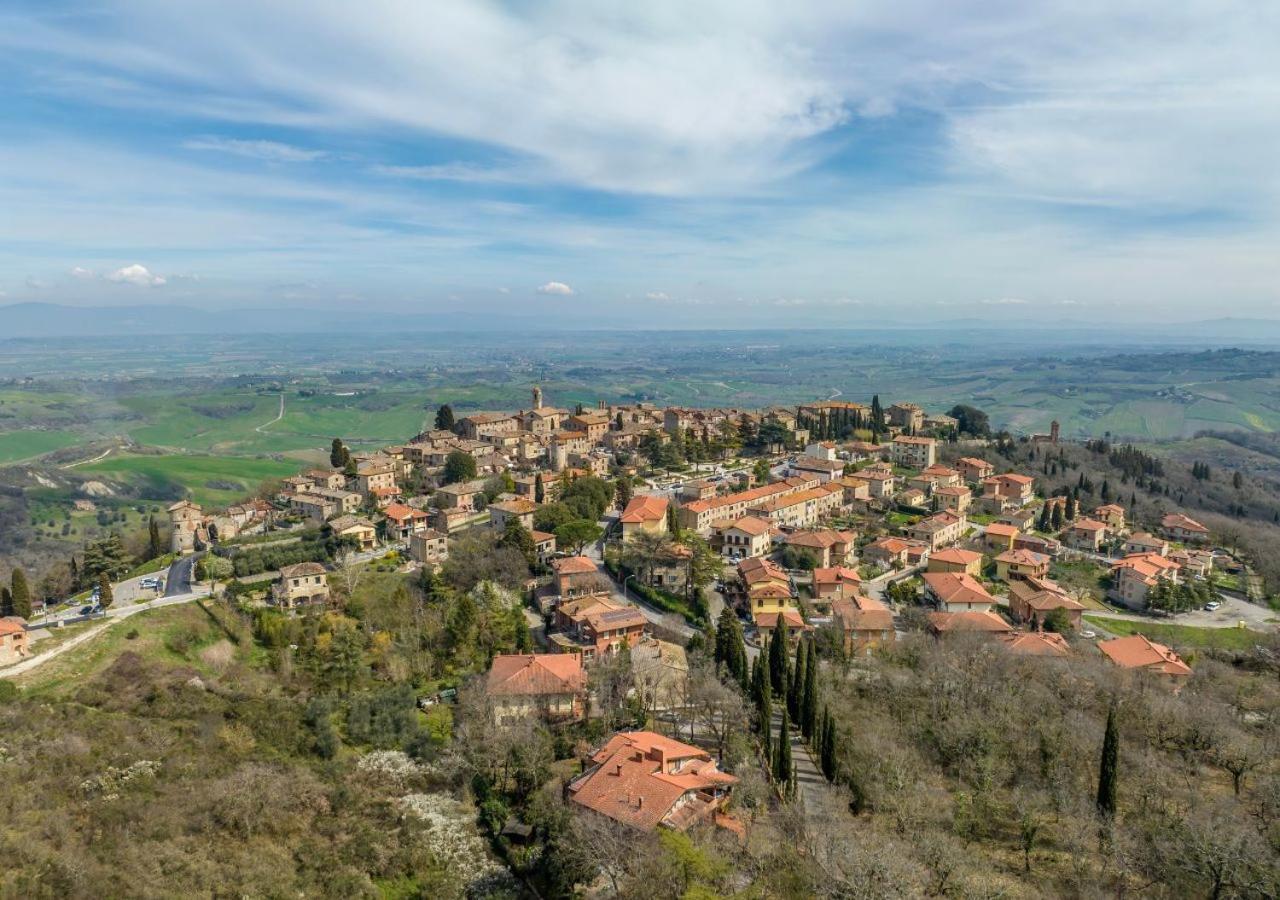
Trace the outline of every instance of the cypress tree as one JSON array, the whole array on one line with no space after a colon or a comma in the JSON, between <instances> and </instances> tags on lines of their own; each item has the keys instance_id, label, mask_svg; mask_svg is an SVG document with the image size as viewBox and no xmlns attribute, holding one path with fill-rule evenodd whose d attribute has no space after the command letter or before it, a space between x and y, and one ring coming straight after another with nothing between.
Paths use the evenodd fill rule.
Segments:
<instances>
[{"instance_id":1,"label":"cypress tree","mask_svg":"<svg viewBox=\"0 0 1280 900\"><path fill-rule=\"evenodd\" d=\"M790 674L786 701L788 711L793 721L799 724L801 720L801 704L806 675L807 661L806 642L801 640L798 645L794 667Z\"/></svg>"},{"instance_id":2,"label":"cypress tree","mask_svg":"<svg viewBox=\"0 0 1280 900\"><path fill-rule=\"evenodd\" d=\"M149 522L149 559L155 559L164 555L165 551L161 538L158 523L154 515L151 515Z\"/></svg>"},{"instance_id":3,"label":"cypress tree","mask_svg":"<svg viewBox=\"0 0 1280 900\"><path fill-rule=\"evenodd\" d=\"M790 745L789 720L787 709L783 709L774 758L773 774L776 781L780 783L788 781L792 774L792 761Z\"/></svg>"},{"instance_id":4,"label":"cypress tree","mask_svg":"<svg viewBox=\"0 0 1280 900\"><path fill-rule=\"evenodd\" d=\"M335 437L331 443L330 463L333 468L340 468L346 465L346 451L341 439Z\"/></svg>"},{"instance_id":5,"label":"cypress tree","mask_svg":"<svg viewBox=\"0 0 1280 900\"><path fill-rule=\"evenodd\" d=\"M818 698L817 694L818 690L816 678L817 674L818 662L814 648L810 647L806 655L806 662L805 679L801 701L801 729L806 739L814 740L817 735L818 722L817 717Z\"/></svg>"},{"instance_id":6,"label":"cypress tree","mask_svg":"<svg viewBox=\"0 0 1280 900\"><path fill-rule=\"evenodd\" d=\"M766 760L771 759L772 702L770 693L766 684L759 707L759 729L762 739L763 752Z\"/></svg>"},{"instance_id":7,"label":"cypress tree","mask_svg":"<svg viewBox=\"0 0 1280 900\"><path fill-rule=\"evenodd\" d=\"M541 504L545 502L545 488L542 473L538 472L535 476L534 493L534 499L536 503Z\"/></svg>"},{"instance_id":8,"label":"cypress tree","mask_svg":"<svg viewBox=\"0 0 1280 900\"><path fill-rule=\"evenodd\" d=\"M1100 765L1097 798L1097 808L1100 814L1108 818L1113 818L1116 812L1117 800L1118 755L1118 732L1115 720L1115 703L1108 710Z\"/></svg>"},{"instance_id":9,"label":"cypress tree","mask_svg":"<svg viewBox=\"0 0 1280 900\"><path fill-rule=\"evenodd\" d=\"M0 617L8 617L14 615L13 603L11 593L9 587L0 585Z\"/></svg>"},{"instance_id":10,"label":"cypress tree","mask_svg":"<svg viewBox=\"0 0 1280 900\"><path fill-rule=\"evenodd\" d=\"M787 637L785 621L780 613L777 626L769 642L769 681L772 692L779 697L785 697L788 684L788 658L786 649Z\"/></svg>"},{"instance_id":11,"label":"cypress tree","mask_svg":"<svg viewBox=\"0 0 1280 900\"><path fill-rule=\"evenodd\" d=\"M73 589L78 589L81 583L78 563L74 555L71 555L69 563L69 569L71 581Z\"/></svg>"},{"instance_id":12,"label":"cypress tree","mask_svg":"<svg viewBox=\"0 0 1280 900\"><path fill-rule=\"evenodd\" d=\"M447 431L453 431L455 426L455 418L453 410L449 404L444 404L439 407L436 414L434 423L436 430Z\"/></svg>"},{"instance_id":13,"label":"cypress tree","mask_svg":"<svg viewBox=\"0 0 1280 900\"><path fill-rule=\"evenodd\" d=\"M30 619L32 611L30 591L24 570L20 568L14 568L11 574L11 597L10 604L12 608L12 614L25 619Z\"/></svg>"},{"instance_id":14,"label":"cypress tree","mask_svg":"<svg viewBox=\"0 0 1280 900\"><path fill-rule=\"evenodd\" d=\"M823 725L822 750L820 755L822 772L829 782L834 782L836 777L836 739L834 719L828 710L824 710Z\"/></svg>"},{"instance_id":15,"label":"cypress tree","mask_svg":"<svg viewBox=\"0 0 1280 900\"><path fill-rule=\"evenodd\" d=\"M114 601L111 582L108 574L104 572L99 575L99 597L98 604L104 611L108 609Z\"/></svg>"}]
</instances>

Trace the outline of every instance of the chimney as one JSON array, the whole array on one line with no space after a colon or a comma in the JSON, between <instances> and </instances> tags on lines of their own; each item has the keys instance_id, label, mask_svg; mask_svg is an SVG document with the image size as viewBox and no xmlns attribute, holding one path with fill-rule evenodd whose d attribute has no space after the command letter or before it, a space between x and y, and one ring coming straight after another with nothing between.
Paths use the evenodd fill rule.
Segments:
<instances>
[{"instance_id":1,"label":"chimney","mask_svg":"<svg viewBox=\"0 0 1280 900\"><path fill-rule=\"evenodd\" d=\"M620 777L622 769L622 764L618 762L615 766L615 776Z\"/></svg>"},{"instance_id":2,"label":"chimney","mask_svg":"<svg viewBox=\"0 0 1280 900\"><path fill-rule=\"evenodd\" d=\"M637 799L637 809L643 809L644 798L641 794Z\"/></svg>"}]
</instances>

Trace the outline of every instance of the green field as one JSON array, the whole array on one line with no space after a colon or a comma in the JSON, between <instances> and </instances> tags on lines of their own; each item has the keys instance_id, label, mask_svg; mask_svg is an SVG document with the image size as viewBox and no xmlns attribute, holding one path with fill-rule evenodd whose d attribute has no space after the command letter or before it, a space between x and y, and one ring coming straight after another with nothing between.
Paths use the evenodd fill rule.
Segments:
<instances>
[{"instance_id":1,"label":"green field","mask_svg":"<svg viewBox=\"0 0 1280 900\"><path fill-rule=\"evenodd\" d=\"M79 443L82 439L81 435L68 431L43 431L25 430L0 433L0 464L10 463L32 458Z\"/></svg>"},{"instance_id":2,"label":"green field","mask_svg":"<svg viewBox=\"0 0 1280 900\"><path fill-rule=\"evenodd\" d=\"M144 497L171 497L175 485L185 490L187 497L203 505L220 506L235 502L249 495L265 480L283 478L297 473L301 467L299 463L266 458L200 456L196 455L124 455L112 457L80 467L78 471L136 485ZM236 489L212 486L210 482L224 482L239 485Z\"/></svg>"},{"instance_id":3,"label":"green field","mask_svg":"<svg viewBox=\"0 0 1280 900\"><path fill-rule=\"evenodd\" d=\"M1204 649L1245 650L1250 649L1265 639L1260 633L1246 629L1234 628L1209 628L1159 623L1152 623L1085 615L1086 621L1119 636L1139 634L1175 649Z\"/></svg>"}]
</instances>

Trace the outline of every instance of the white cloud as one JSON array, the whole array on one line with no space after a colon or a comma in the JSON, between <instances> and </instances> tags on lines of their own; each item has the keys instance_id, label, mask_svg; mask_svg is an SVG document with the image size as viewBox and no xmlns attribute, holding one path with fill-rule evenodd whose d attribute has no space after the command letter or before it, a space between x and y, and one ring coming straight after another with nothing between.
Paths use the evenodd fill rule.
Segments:
<instances>
[{"instance_id":1,"label":"white cloud","mask_svg":"<svg viewBox=\"0 0 1280 900\"><path fill-rule=\"evenodd\" d=\"M667 293L660 291L646 292L646 299L659 302L668 301L672 298Z\"/></svg>"},{"instance_id":2,"label":"white cloud","mask_svg":"<svg viewBox=\"0 0 1280 900\"><path fill-rule=\"evenodd\" d=\"M569 285L556 281L550 281L537 288L537 293L544 295L572 296L575 292Z\"/></svg>"},{"instance_id":3,"label":"white cloud","mask_svg":"<svg viewBox=\"0 0 1280 900\"><path fill-rule=\"evenodd\" d=\"M80 266L75 266L70 269L70 273L72 277L83 280L91 279L95 277L95 273L91 270Z\"/></svg>"},{"instance_id":4,"label":"white cloud","mask_svg":"<svg viewBox=\"0 0 1280 900\"><path fill-rule=\"evenodd\" d=\"M1029 302L1024 299L1012 297L1003 297L1001 298L992 298L984 299L980 302L984 305L1025 305Z\"/></svg>"},{"instance_id":5,"label":"white cloud","mask_svg":"<svg viewBox=\"0 0 1280 900\"><path fill-rule=\"evenodd\" d=\"M103 276L106 280L116 283L130 284L138 286L155 287L163 286L167 281L164 277L153 273L146 267L140 264L132 264L110 272Z\"/></svg>"},{"instance_id":6,"label":"white cloud","mask_svg":"<svg viewBox=\"0 0 1280 900\"><path fill-rule=\"evenodd\" d=\"M309 162L324 158L327 154L323 151L308 149L269 140L249 140L235 139L213 136L206 136L187 140L182 146L186 149L192 150L220 152L243 157L273 162Z\"/></svg>"}]
</instances>

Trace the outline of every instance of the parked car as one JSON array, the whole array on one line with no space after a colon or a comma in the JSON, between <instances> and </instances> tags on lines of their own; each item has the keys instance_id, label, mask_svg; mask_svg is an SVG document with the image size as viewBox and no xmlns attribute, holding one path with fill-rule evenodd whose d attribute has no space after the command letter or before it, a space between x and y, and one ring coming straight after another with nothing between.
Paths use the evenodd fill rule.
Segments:
<instances>
[{"instance_id":1,"label":"parked car","mask_svg":"<svg viewBox=\"0 0 1280 900\"><path fill-rule=\"evenodd\" d=\"M1210 612L1215 611L1220 608L1221 604L1217 601L1210 601L1205 605L1204 610Z\"/></svg>"},{"instance_id":2,"label":"parked car","mask_svg":"<svg viewBox=\"0 0 1280 900\"><path fill-rule=\"evenodd\" d=\"M92 605L88 605L83 607L79 611L79 615L86 616L92 614L96 608Z\"/></svg>"},{"instance_id":3,"label":"parked car","mask_svg":"<svg viewBox=\"0 0 1280 900\"><path fill-rule=\"evenodd\" d=\"M1092 639L1097 637L1097 633L1095 631L1088 629L1080 631L1081 637L1088 639Z\"/></svg>"}]
</instances>

